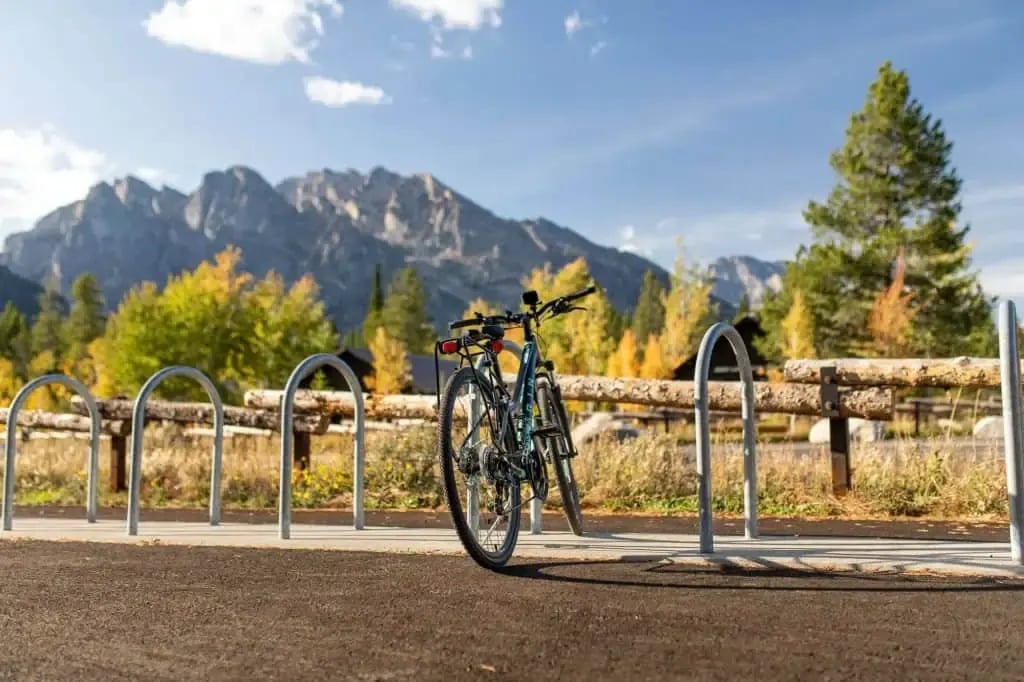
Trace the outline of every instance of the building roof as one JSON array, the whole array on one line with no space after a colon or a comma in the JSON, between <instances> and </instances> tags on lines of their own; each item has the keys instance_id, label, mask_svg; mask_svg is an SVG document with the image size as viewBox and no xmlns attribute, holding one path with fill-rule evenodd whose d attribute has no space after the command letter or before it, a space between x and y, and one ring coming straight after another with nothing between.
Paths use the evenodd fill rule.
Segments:
<instances>
[{"instance_id":1,"label":"building roof","mask_svg":"<svg viewBox=\"0 0 1024 682\"><path fill-rule=\"evenodd\" d=\"M757 349L753 341L766 335L756 315L747 315L732 324L742 338L750 360L755 380L762 380L766 378L766 370L769 363ZM717 381L739 381L739 372L735 356L728 340L720 337L712 350L710 380ZM697 354L695 353L672 372L674 380L693 381L696 374Z\"/></svg>"},{"instance_id":2,"label":"building roof","mask_svg":"<svg viewBox=\"0 0 1024 682\"><path fill-rule=\"evenodd\" d=\"M411 383L408 392L419 394L435 394L437 390L434 355L409 354ZM367 379L374 373L373 352L365 348L342 348L334 354L349 365L358 379L364 392L368 390ZM349 391L348 387L342 376L332 368L328 367L323 369L325 377L332 390ZM448 376L458 368L458 362L440 357L439 362L441 387L446 381ZM312 376L302 382L302 387L308 387L312 380Z\"/></svg>"}]
</instances>

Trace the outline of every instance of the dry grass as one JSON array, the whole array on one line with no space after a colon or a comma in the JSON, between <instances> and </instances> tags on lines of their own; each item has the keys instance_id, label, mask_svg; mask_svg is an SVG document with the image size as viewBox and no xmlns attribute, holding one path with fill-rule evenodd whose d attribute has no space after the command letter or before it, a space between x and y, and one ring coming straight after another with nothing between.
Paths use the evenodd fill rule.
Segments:
<instances>
[{"instance_id":1,"label":"dry grass","mask_svg":"<svg viewBox=\"0 0 1024 682\"><path fill-rule=\"evenodd\" d=\"M789 443L759 445L760 510L763 515L868 517L921 516L969 519L1005 519L1007 499L1001 443L944 439L916 442L899 437L884 443L855 445L853 455L855 489L841 500L831 495L829 457L822 446L802 455ZM679 513L696 512L695 452L681 431L667 433L652 432L636 440L619 443L603 440L586 447L574 464L586 508L636 512ZM374 508L434 508L442 506L432 427L395 432L369 432L367 439L367 506ZM191 435L171 424L147 429L143 474L143 504L147 506L204 506L208 503L211 442L207 437ZM84 504L86 442L39 438L19 445L16 500L23 504ZM279 438L237 435L225 440L223 500L226 507L272 508L276 505L279 459ZM351 504L352 438L344 434L313 437L312 469L295 474L293 499L296 507L347 508ZM718 514L742 514L742 452L734 437L721 433L713 450L712 489ZM125 496L106 492L109 441L104 440L101 456L101 503L125 504ZM559 504L555 493L550 505Z\"/></svg>"}]
</instances>

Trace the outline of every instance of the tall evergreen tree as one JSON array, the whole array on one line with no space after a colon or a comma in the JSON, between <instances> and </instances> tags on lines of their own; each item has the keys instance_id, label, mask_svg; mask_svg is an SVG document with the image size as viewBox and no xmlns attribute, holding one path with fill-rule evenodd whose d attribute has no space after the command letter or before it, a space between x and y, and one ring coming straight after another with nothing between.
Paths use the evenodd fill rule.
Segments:
<instances>
[{"instance_id":1,"label":"tall evergreen tree","mask_svg":"<svg viewBox=\"0 0 1024 682\"><path fill-rule=\"evenodd\" d=\"M84 353L87 346L95 339L103 335L106 319L102 290L96 277L89 272L78 277L73 283L71 289L72 304L65 326L65 341L69 349Z\"/></svg>"},{"instance_id":2,"label":"tall evergreen tree","mask_svg":"<svg viewBox=\"0 0 1024 682\"><path fill-rule=\"evenodd\" d=\"M993 350L991 300L983 293L977 273L970 270L969 248L965 242L970 227L958 225L961 182L950 163L951 146L938 120L934 120L911 95L908 75L885 61L869 88L864 107L851 117L844 146L831 154L830 163L839 180L823 204L812 200L803 214L815 237L810 248L803 248L788 266L785 280L805 293L810 308L818 353L824 356L852 355L869 346L869 316L877 293L891 286L900 249L906 253L905 285L913 310L912 351L925 356L989 353ZM770 299L764 310L765 326L778 325L790 305L791 296L786 293Z\"/></svg>"},{"instance_id":3,"label":"tall evergreen tree","mask_svg":"<svg viewBox=\"0 0 1024 682\"><path fill-rule=\"evenodd\" d=\"M663 300L664 290L652 271L648 270L643 277L641 289L633 315L632 328L638 344L644 345L651 334L660 333L664 327L665 311Z\"/></svg>"},{"instance_id":4,"label":"tall evergreen tree","mask_svg":"<svg viewBox=\"0 0 1024 682\"><path fill-rule=\"evenodd\" d=\"M410 354L425 353L433 346L435 336L427 309L427 296L422 281L414 267L407 266L396 273L389 285L388 292L381 313L382 325L392 339L397 339ZM376 337L376 331L373 336L366 335L368 341Z\"/></svg>"},{"instance_id":5,"label":"tall evergreen tree","mask_svg":"<svg viewBox=\"0 0 1024 682\"><path fill-rule=\"evenodd\" d=\"M741 320L752 312L752 309L749 295L745 290L738 303L735 318L737 320Z\"/></svg>"},{"instance_id":6,"label":"tall evergreen tree","mask_svg":"<svg viewBox=\"0 0 1024 682\"><path fill-rule=\"evenodd\" d=\"M382 282L381 265L376 263L374 271L374 278L371 286L371 290L367 313L364 322L362 332L362 341L368 342L376 337L376 329L383 324L383 312L385 300Z\"/></svg>"},{"instance_id":7,"label":"tall evergreen tree","mask_svg":"<svg viewBox=\"0 0 1024 682\"><path fill-rule=\"evenodd\" d=\"M39 310L32 324L31 331L31 351L33 356L47 352L51 353L54 360L58 362L64 357L65 347L63 336L64 314L62 302L55 280L49 279L45 288L38 298L39 304Z\"/></svg>"},{"instance_id":8,"label":"tall evergreen tree","mask_svg":"<svg viewBox=\"0 0 1024 682\"><path fill-rule=\"evenodd\" d=\"M8 301L0 317L0 357L5 358L10 361L17 376L24 377L30 357L31 338L28 324L23 314L14 306L13 302Z\"/></svg>"}]
</instances>

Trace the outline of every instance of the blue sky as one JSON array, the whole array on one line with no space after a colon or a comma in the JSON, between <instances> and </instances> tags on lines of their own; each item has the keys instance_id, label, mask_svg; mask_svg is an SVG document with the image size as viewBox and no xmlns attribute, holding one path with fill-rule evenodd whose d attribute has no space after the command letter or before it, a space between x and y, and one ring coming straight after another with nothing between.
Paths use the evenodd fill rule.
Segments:
<instances>
[{"instance_id":1,"label":"blue sky","mask_svg":"<svg viewBox=\"0 0 1024 682\"><path fill-rule=\"evenodd\" d=\"M189 191L206 171L239 163L253 166L272 181L322 167L368 170L378 164L403 173L429 172L502 216L525 218L543 215L602 243L634 249L668 265L679 233L693 258L744 253L764 258L787 258L808 235L799 213L810 198L823 198L834 181L827 161L883 59L909 71L914 93L943 123L954 144L953 161L965 182L965 219L972 223L976 260L990 293L1024 298L1024 5L1015 0L863 2L622 0L91 0L6 0L0 4L0 93L0 234L23 227L48 210L79 197L92 182L133 173Z\"/></svg>"}]
</instances>

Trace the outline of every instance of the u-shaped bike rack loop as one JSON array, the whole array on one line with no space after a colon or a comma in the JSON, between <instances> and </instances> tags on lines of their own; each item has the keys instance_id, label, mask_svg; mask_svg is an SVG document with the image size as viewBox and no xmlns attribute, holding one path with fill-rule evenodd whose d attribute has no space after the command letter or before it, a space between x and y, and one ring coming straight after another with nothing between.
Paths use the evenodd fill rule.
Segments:
<instances>
[{"instance_id":1,"label":"u-shaped bike rack loop","mask_svg":"<svg viewBox=\"0 0 1024 682\"><path fill-rule=\"evenodd\" d=\"M293 431L294 399L301 382L315 371L325 366L332 367L342 375L354 397L354 426L353 505L353 527L357 530L364 529L364 480L365 458L365 406L360 382L349 365L335 355L321 353L309 356L294 369L286 384L282 397L281 412L281 451L279 493L279 539L289 539L291 522L291 486L294 438Z\"/></svg>"},{"instance_id":2,"label":"u-shaped bike rack loop","mask_svg":"<svg viewBox=\"0 0 1024 682\"><path fill-rule=\"evenodd\" d=\"M95 524L97 511L100 432L101 417L95 400L88 388L78 380L62 374L47 374L31 381L21 388L15 396L9 409L5 447L4 492L2 514L2 528L6 531L12 530L16 451L17 415L32 392L46 385L60 385L79 394L86 403L90 418L90 447L87 476L87 521Z\"/></svg>"},{"instance_id":3,"label":"u-shaped bike rack loop","mask_svg":"<svg viewBox=\"0 0 1024 682\"><path fill-rule=\"evenodd\" d=\"M141 468L144 436L145 408L148 398L162 382L169 378L177 376L188 377L194 380L203 387L213 405L214 413L214 439L211 470L210 508L210 526L219 526L221 509L221 480L223 449L224 409L220 395L212 381L202 372L196 368L185 366L171 366L160 370L151 376L142 387L134 403L132 419L132 437L127 532L129 536L137 536L140 511Z\"/></svg>"},{"instance_id":4,"label":"u-shaped bike rack loop","mask_svg":"<svg viewBox=\"0 0 1024 682\"><path fill-rule=\"evenodd\" d=\"M703 337L697 357L695 380L695 406L700 548L702 554L714 553L714 541L712 518L710 418L708 400L708 384L713 349L720 338L726 337L736 356L742 387L741 409L743 424L745 538L757 538L757 505L758 501L757 484L756 425L754 410L754 381L749 356L742 338L734 327L724 322L719 322L709 328Z\"/></svg>"}]
</instances>

